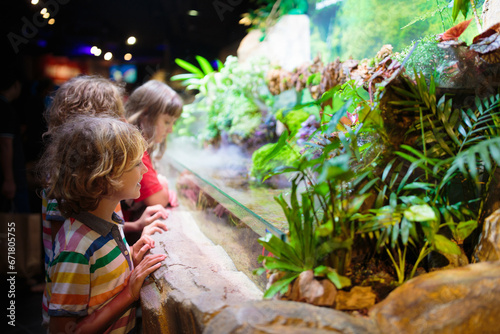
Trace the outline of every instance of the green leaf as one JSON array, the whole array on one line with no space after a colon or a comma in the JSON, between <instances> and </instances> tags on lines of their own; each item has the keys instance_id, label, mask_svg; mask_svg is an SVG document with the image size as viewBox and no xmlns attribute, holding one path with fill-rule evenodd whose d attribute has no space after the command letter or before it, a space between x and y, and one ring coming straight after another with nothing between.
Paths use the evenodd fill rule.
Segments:
<instances>
[{"instance_id":1,"label":"green leaf","mask_svg":"<svg viewBox=\"0 0 500 334\"><path fill-rule=\"evenodd\" d=\"M320 237L325 237L331 234L333 230L333 224L332 220L329 220L325 223L320 225L316 230L316 235Z\"/></svg>"},{"instance_id":2,"label":"green leaf","mask_svg":"<svg viewBox=\"0 0 500 334\"><path fill-rule=\"evenodd\" d=\"M282 260L274 257L266 257L264 265L265 268L271 270L287 271L296 272L301 272L305 270L303 269L307 270L311 268L306 268L303 267L286 260Z\"/></svg>"},{"instance_id":3,"label":"green leaf","mask_svg":"<svg viewBox=\"0 0 500 334\"><path fill-rule=\"evenodd\" d=\"M259 238L258 242L277 257L283 260L288 260L293 263L298 264L302 263L302 261L297 255L294 249L289 244L269 232L266 236Z\"/></svg>"},{"instance_id":4,"label":"green leaf","mask_svg":"<svg viewBox=\"0 0 500 334\"><path fill-rule=\"evenodd\" d=\"M462 241L466 239L477 227L479 223L475 220L470 220L468 221L461 222L457 225L455 233L458 240L456 241Z\"/></svg>"},{"instance_id":5,"label":"green leaf","mask_svg":"<svg viewBox=\"0 0 500 334\"><path fill-rule=\"evenodd\" d=\"M400 224L400 230L401 240L403 244L403 245L407 245L409 237L410 230L412 225L412 223L404 217L403 217Z\"/></svg>"},{"instance_id":6,"label":"green leaf","mask_svg":"<svg viewBox=\"0 0 500 334\"><path fill-rule=\"evenodd\" d=\"M339 274L335 269L329 268L328 273L327 271L326 275L331 282L335 285L337 289L342 289L346 287L351 286L351 280L348 278L344 276Z\"/></svg>"},{"instance_id":7,"label":"green leaf","mask_svg":"<svg viewBox=\"0 0 500 334\"><path fill-rule=\"evenodd\" d=\"M281 135L278 141L275 145L272 151L267 155L263 158L263 161L268 161L275 157L286 144L290 134L289 133L286 129Z\"/></svg>"},{"instance_id":8,"label":"green leaf","mask_svg":"<svg viewBox=\"0 0 500 334\"><path fill-rule=\"evenodd\" d=\"M437 235L434 235L434 246L435 250L445 253L449 254L453 254L460 255L461 253L460 247L452 241L450 240L444 236L439 234L435 234Z\"/></svg>"},{"instance_id":9,"label":"green leaf","mask_svg":"<svg viewBox=\"0 0 500 334\"><path fill-rule=\"evenodd\" d=\"M384 169L381 179L385 182L385 180L391 169L393 165L396 160L396 158L394 158L388 163Z\"/></svg>"},{"instance_id":10,"label":"green leaf","mask_svg":"<svg viewBox=\"0 0 500 334\"><path fill-rule=\"evenodd\" d=\"M284 293L287 291L288 287L299 275L300 274L293 274L288 274L279 280L273 283L265 292L263 296L263 298L268 299L273 297L276 293L281 292L279 293Z\"/></svg>"},{"instance_id":11,"label":"green leaf","mask_svg":"<svg viewBox=\"0 0 500 334\"><path fill-rule=\"evenodd\" d=\"M201 56L198 55L194 57L196 58L196 59L200 65L201 68L204 74L207 75L214 72L214 70L210 63L209 63L207 59Z\"/></svg>"},{"instance_id":12,"label":"green leaf","mask_svg":"<svg viewBox=\"0 0 500 334\"><path fill-rule=\"evenodd\" d=\"M374 184L380 180L379 178L374 178L376 179L373 179L363 186L363 187L359 192L360 195L362 195L366 192L370 190Z\"/></svg>"},{"instance_id":13,"label":"green leaf","mask_svg":"<svg viewBox=\"0 0 500 334\"><path fill-rule=\"evenodd\" d=\"M196 77L200 79L204 77L205 76L203 72L198 68L192 64L184 60L177 58L176 57L175 62L176 64L187 71L192 73L196 75Z\"/></svg>"},{"instance_id":14,"label":"green leaf","mask_svg":"<svg viewBox=\"0 0 500 334\"><path fill-rule=\"evenodd\" d=\"M255 275L259 276L263 274L267 271L265 267L260 267L256 269L252 272Z\"/></svg>"},{"instance_id":15,"label":"green leaf","mask_svg":"<svg viewBox=\"0 0 500 334\"><path fill-rule=\"evenodd\" d=\"M322 73L318 72L310 75L307 79L306 85L311 85L316 86L314 85L319 85L321 81L321 74Z\"/></svg>"},{"instance_id":16,"label":"green leaf","mask_svg":"<svg viewBox=\"0 0 500 334\"><path fill-rule=\"evenodd\" d=\"M192 73L183 73L185 74L180 74L172 76L170 79L172 81L185 80L194 78L198 78L198 76Z\"/></svg>"},{"instance_id":17,"label":"green leaf","mask_svg":"<svg viewBox=\"0 0 500 334\"><path fill-rule=\"evenodd\" d=\"M404 211L404 216L407 220L420 222L436 220L437 218L434 211L432 209L429 205L425 204L423 205L414 205Z\"/></svg>"},{"instance_id":18,"label":"green leaf","mask_svg":"<svg viewBox=\"0 0 500 334\"><path fill-rule=\"evenodd\" d=\"M406 184L403 188L403 190L420 189L430 191L435 189L435 185L431 183L417 182L412 182L414 183Z\"/></svg>"}]
</instances>

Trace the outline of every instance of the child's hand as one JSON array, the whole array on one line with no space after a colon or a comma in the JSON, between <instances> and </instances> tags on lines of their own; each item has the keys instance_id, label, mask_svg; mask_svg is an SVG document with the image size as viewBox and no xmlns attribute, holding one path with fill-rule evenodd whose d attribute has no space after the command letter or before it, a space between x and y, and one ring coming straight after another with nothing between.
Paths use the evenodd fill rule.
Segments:
<instances>
[{"instance_id":1,"label":"child's hand","mask_svg":"<svg viewBox=\"0 0 500 334\"><path fill-rule=\"evenodd\" d=\"M168 217L169 211L165 209L162 205L158 204L152 206L148 206L144 211L140 218L134 223L139 224L140 228L143 229L150 224L159 219L165 219Z\"/></svg>"},{"instance_id":2,"label":"child's hand","mask_svg":"<svg viewBox=\"0 0 500 334\"><path fill-rule=\"evenodd\" d=\"M157 220L144 228L142 234L142 235L146 235L150 236L157 232L161 233L168 230L166 224L164 222Z\"/></svg>"},{"instance_id":3,"label":"child's hand","mask_svg":"<svg viewBox=\"0 0 500 334\"><path fill-rule=\"evenodd\" d=\"M130 276L129 281L127 287L130 293L134 300L138 300L140 295L140 289L141 289L145 279L147 276L156 270L161 266L161 262L166 258L166 254L148 254L132 272Z\"/></svg>"},{"instance_id":4,"label":"child's hand","mask_svg":"<svg viewBox=\"0 0 500 334\"><path fill-rule=\"evenodd\" d=\"M147 235L143 235L132 247L132 258L134 265L134 267L139 265L142 261L147 252L151 249L154 248L154 241L151 237Z\"/></svg>"},{"instance_id":5,"label":"child's hand","mask_svg":"<svg viewBox=\"0 0 500 334\"><path fill-rule=\"evenodd\" d=\"M179 205L178 202L177 196L175 191L171 190L168 190L169 196L169 203L171 207L175 207Z\"/></svg>"}]
</instances>

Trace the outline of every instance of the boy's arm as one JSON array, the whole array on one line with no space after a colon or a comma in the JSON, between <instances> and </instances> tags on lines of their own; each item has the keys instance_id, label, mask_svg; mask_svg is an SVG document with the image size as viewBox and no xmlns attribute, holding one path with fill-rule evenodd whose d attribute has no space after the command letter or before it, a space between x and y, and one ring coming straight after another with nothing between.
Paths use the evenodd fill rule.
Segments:
<instances>
[{"instance_id":1,"label":"boy's arm","mask_svg":"<svg viewBox=\"0 0 500 334\"><path fill-rule=\"evenodd\" d=\"M103 307L82 319L75 317L50 317L49 328L49 333L101 333L107 330L130 306L133 302L139 299L140 290L146 277L161 266L161 262L167 256L163 254L147 255L136 268L132 272L129 279L129 284L117 295L108 303Z\"/></svg>"}]
</instances>

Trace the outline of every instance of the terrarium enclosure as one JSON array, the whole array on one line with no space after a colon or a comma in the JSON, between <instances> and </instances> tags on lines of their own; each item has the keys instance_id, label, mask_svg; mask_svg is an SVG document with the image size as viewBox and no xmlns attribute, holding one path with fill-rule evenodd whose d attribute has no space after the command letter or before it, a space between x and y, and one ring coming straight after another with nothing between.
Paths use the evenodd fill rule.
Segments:
<instances>
[{"instance_id":1,"label":"terrarium enclosure","mask_svg":"<svg viewBox=\"0 0 500 334\"><path fill-rule=\"evenodd\" d=\"M411 279L433 272L498 258L494 251L484 255L486 232L499 227L487 226L486 218L498 209L496 168L500 162L500 16L493 14L498 1L419 1L409 2L372 0L352 1L263 1L261 10L246 14L242 21L251 27L237 54L222 61L193 55L192 61L175 60L185 72L170 79L182 82L191 96L169 139L167 152L159 164L172 181L183 202L200 210L199 224L204 233L226 249L238 268L252 278L264 292L264 297L299 301L367 315L372 307Z\"/></svg>"}]
</instances>

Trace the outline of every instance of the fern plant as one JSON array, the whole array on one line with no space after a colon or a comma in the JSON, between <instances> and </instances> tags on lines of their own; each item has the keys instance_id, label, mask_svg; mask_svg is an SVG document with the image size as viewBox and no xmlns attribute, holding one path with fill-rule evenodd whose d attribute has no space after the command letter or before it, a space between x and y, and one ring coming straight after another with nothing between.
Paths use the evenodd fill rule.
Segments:
<instances>
[{"instance_id":1,"label":"fern plant","mask_svg":"<svg viewBox=\"0 0 500 334\"><path fill-rule=\"evenodd\" d=\"M406 90L395 86L391 87L401 99L388 102L393 106L398 106L396 113L404 113L406 117L413 120L406 133L405 142L411 142L412 146L402 144L380 174L375 180L374 187L377 197L374 207L369 213L359 216L365 223L361 229L361 233L374 233L377 240L377 246L385 249L395 268L399 284L414 276L416 268L432 250L459 255L464 251L459 247L463 241L476 227L481 216L487 192L484 186L491 182L493 172L500 161L499 114L500 95L492 96L484 100L476 99L474 108L461 109L453 108L453 100L444 96L437 100L435 83L431 76L429 86L423 76L415 74L416 83L406 79ZM417 256L410 273L406 275L406 257L409 246L416 252ZM444 235L452 235L451 240Z\"/></svg>"}]
</instances>

